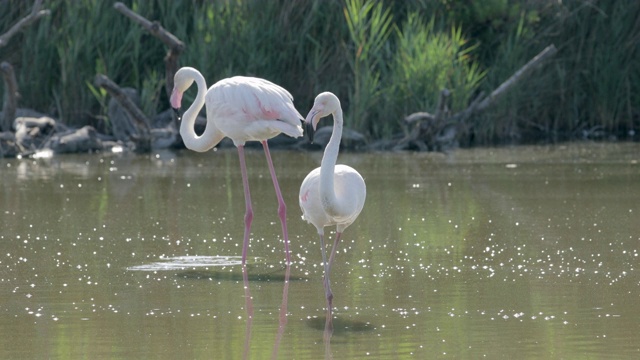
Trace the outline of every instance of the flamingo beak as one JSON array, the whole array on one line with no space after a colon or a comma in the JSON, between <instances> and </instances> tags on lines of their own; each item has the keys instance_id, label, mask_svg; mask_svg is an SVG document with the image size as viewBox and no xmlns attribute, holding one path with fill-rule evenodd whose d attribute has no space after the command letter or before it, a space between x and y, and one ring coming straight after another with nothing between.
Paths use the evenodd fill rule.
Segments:
<instances>
[{"instance_id":1,"label":"flamingo beak","mask_svg":"<svg viewBox=\"0 0 640 360\"><path fill-rule=\"evenodd\" d=\"M181 122L182 114L181 109L179 108L172 108L179 122L180 120Z\"/></svg>"},{"instance_id":2,"label":"flamingo beak","mask_svg":"<svg viewBox=\"0 0 640 360\"><path fill-rule=\"evenodd\" d=\"M170 97L170 103L179 121L180 120L181 120L182 115L180 111L181 107L182 93L175 86Z\"/></svg>"},{"instance_id":3,"label":"flamingo beak","mask_svg":"<svg viewBox=\"0 0 640 360\"><path fill-rule=\"evenodd\" d=\"M309 139L310 143L313 143L313 141L315 130L311 123L307 123L306 126L306 132Z\"/></svg>"},{"instance_id":4,"label":"flamingo beak","mask_svg":"<svg viewBox=\"0 0 640 360\"><path fill-rule=\"evenodd\" d=\"M317 124L319 120L319 116L320 112L319 110L312 109L307 116L305 120L306 126L306 132L309 139L310 143L313 143L314 134L316 129Z\"/></svg>"}]
</instances>

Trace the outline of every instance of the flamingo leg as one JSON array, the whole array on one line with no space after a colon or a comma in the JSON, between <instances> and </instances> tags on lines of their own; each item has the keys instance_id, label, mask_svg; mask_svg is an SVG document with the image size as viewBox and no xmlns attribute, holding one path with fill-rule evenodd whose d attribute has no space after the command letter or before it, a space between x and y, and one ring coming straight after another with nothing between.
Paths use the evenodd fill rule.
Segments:
<instances>
[{"instance_id":1,"label":"flamingo leg","mask_svg":"<svg viewBox=\"0 0 640 360\"><path fill-rule=\"evenodd\" d=\"M280 219L281 223L285 246L286 262L287 265L290 265L290 258L289 243L287 226L286 221L286 206L284 201L282 195L278 182L268 146L266 139L262 144L264 149L268 164L271 176L275 190L278 202L278 215Z\"/></svg>"},{"instance_id":2,"label":"flamingo leg","mask_svg":"<svg viewBox=\"0 0 640 360\"><path fill-rule=\"evenodd\" d=\"M340 241L342 234L341 232L336 232L336 236L334 242L329 260L328 268L327 273L331 270L331 267L333 263L335 256L337 247Z\"/></svg>"},{"instance_id":3,"label":"flamingo leg","mask_svg":"<svg viewBox=\"0 0 640 360\"><path fill-rule=\"evenodd\" d=\"M324 268L324 274L323 283L325 291L325 294L327 302L327 308L328 314L331 314L333 295L330 286L329 272L330 268L329 263L327 262L325 245L324 238L324 234L319 234L321 246L321 250Z\"/></svg>"},{"instance_id":4,"label":"flamingo leg","mask_svg":"<svg viewBox=\"0 0 640 360\"><path fill-rule=\"evenodd\" d=\"M342 232L336 232L336 236L334 242L328 262L326 260L324 240L322 234L321 237L322 253L323 257L323 261L325 265L325 275L324 279L325 289L328 305L328 311L331 315L332 307L332 303L333 295L330 286L330 275L331 267L333 263L335 256L337 247L341 238Z\"/></svg>"},{"instance_id":5,"label":"flamingo leg","mask_svg":"<svg viewBox=\"0 0 640 360\"><path fill-rule=\"evenodd\" d=\"M329 272L331 269L331 260L327 261L326 248L324 244L324 234L320 234L320 245L322 248L322 262L324 265L324 293L327 299L327 315L324 326L324 340L325 346L329 346L331 337L333 333L333 292L331 292L331 285L329 281Z\"/></svg>"},{"instance_id":6,"label":"flamingo leg","mask_svg":"<svg viewBox=\"0 0 640 360\"><path fill-rule=\"evenodd\" d=\"M242 265L246 265L246 259L249 241L249 237L253 216L253 212L251 202L251 198L249 186L243 145L237 145L240 162L243 185L244 190L245 204L246 210L244 218L245 225L242 255Z\"/></svg>"}]
</instances>

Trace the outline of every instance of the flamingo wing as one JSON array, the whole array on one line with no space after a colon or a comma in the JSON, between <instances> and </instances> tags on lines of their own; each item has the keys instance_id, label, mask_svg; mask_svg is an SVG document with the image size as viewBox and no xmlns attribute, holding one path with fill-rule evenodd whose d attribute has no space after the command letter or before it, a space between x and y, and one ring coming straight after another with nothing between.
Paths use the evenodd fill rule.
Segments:
<instances>
[{"instance_id":1,"label":"flamingo wing","mask_svg":"<svg viewBox=\"0 0 640 360\"><path fill-rule=\"evenodd\" d=\"M269 81L263 79L251 77L236 76L230 78L224 79L218 82L211 87L207 95L208 99L215 107L219 107L237 109L248 116L258 119L265 120L280 120L294 126L300 126L300 120L304 119L301 114L297 111L293 105L293 97L287 90Z\"/></svg>"}]
</instances>

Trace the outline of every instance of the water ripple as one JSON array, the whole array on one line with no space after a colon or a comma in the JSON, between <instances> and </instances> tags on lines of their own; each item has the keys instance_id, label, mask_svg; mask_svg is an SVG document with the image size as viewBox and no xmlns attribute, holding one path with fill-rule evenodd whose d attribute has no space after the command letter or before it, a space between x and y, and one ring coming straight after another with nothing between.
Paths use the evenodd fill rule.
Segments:
<instances>
[{"instance_id":1,"label":"water ripple","mask_svg":"<svg viewBox=\"0 0 640 360\"><path fill-rule=\"evenodd\" d=\"M191 268L202 267L225 266L241 265L241 256L177 256L175 257L160 257L161 261L128 267L127 270L132 271L155 271L178 270L183 270Z\"/></svg>"}]
</instances>

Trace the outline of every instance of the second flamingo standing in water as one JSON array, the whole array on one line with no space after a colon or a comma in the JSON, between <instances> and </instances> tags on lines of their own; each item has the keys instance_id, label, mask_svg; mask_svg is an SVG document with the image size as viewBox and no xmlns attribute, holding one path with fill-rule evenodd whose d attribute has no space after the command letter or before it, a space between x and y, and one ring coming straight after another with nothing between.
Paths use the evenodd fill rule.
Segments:
<instances>
[{"instance_id":1,"label":"second flamingo standing in water","mask_svg":"<svg viewBox=\"0 0 640 360\"><path fill-rule=\"evenodd\" d=\"M312 127L307 132L311 135L321 118L332 114L334 122L332 135L325 149L320 167L310 172L302 182L299 195L299 202L302 209L304 219L315 226L319 235L324 267L324 285L327 304L327 311L331 314L333 294L330 287L330 270L336 254L336 250L344 230L354 222L362 210L365 202L366 194L366 185L361 175L354 169L346 165L336 165L343 128L343 117L339 99L333 93L325 92L317 96L313 106L305 120L307 127ZM329 259L327 261L324 237L324 227L336 225L336 235Z\"/></svg>"}]
</instances>

